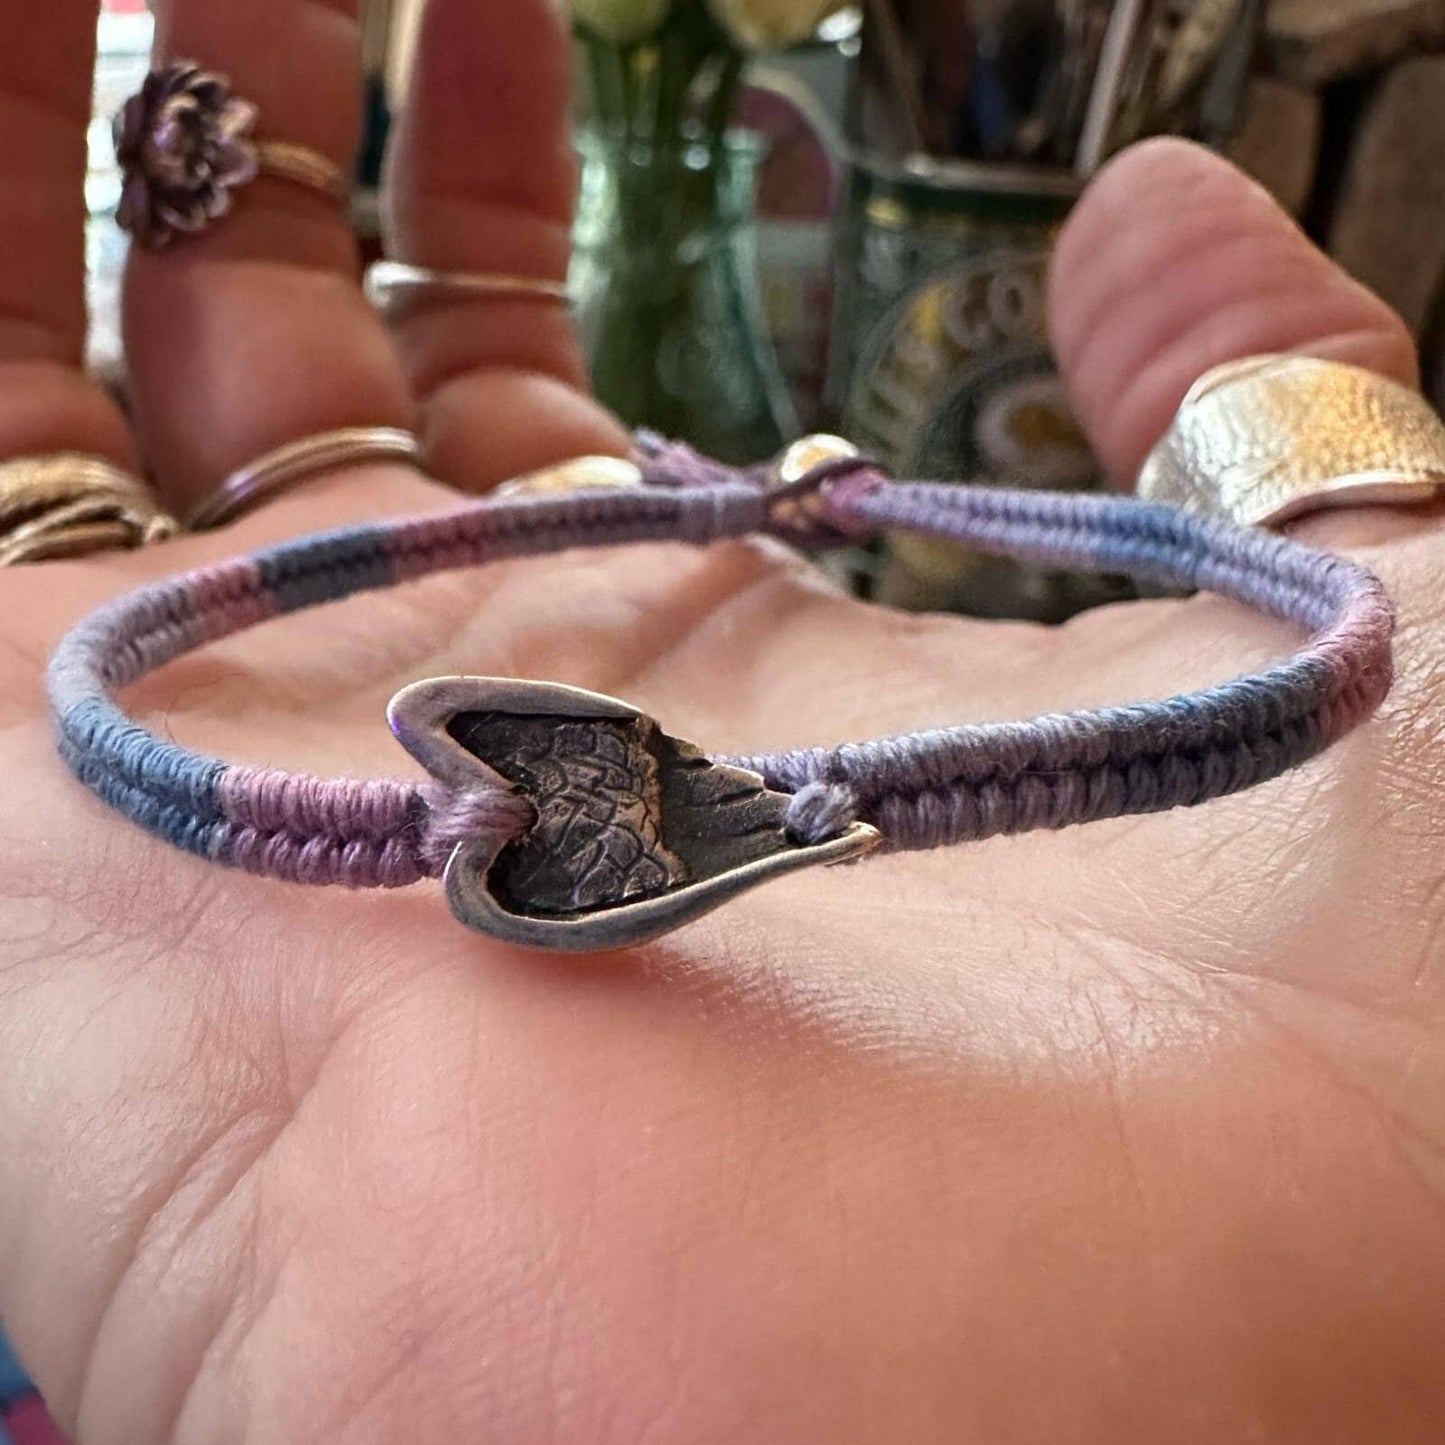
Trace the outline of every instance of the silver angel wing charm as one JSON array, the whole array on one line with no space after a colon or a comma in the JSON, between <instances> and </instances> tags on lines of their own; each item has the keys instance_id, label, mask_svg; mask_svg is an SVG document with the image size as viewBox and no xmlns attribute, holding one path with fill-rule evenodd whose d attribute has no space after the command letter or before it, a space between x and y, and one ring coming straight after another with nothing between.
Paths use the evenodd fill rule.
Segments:
<instances>
[{"instance_id":1,"label":"silver angel wing charm","mask_svg":"<svg viewBox=\"0 0 1445 1445\"><path fill-rule=\"evenodd\" d=\"M399 741L438 779L452 788L507 787L524 794L536 812L536 823L524 836L499 849L485 839L457 845L444 876L452 911L467 925L514 944L551 950L592 951L637 944L679 926L767 879L798 868L855 858L875 846L879 835L867 824L855 824L838 837L813 845L798 843L785 830L790 797L770 790L756 773L711 762L692 745L667 736L655 721L621 701L561 685L478 678L443 678L415 684L393 698L389 717Z\"/></svg>"}]
</instances>

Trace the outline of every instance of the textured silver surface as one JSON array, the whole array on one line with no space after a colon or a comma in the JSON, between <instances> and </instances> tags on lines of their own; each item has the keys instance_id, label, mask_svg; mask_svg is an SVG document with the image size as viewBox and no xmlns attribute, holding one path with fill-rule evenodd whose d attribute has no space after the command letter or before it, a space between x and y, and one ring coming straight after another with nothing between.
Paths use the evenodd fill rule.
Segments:
<instances>
[{"instance_id":1,"label":"textured silver surface","mask_svg":"<svg viewBox=\"0 0 1445 1445\"><path fill-rule=\"evenodd\" d=\"M496 899L512 911L563 916L652 896L690 878L689 870L662 840L660 760L636 725L622 720L528 717L500 711L459 714L448 727L452 737L519 788L537 809L537 823L525 837L503 851L492 868L488 883Z\"/></svg>"},{"instance_id":2,"label":"textured silver surface","mask_svg":"<svg viewBox=\"0 0 1445 1445\"><path fill-rule=\"evenodd\" d=\"M1142 498L1249 525L1276 524L1305 513L1340 506L1411 504L1432 498L1445 486L1445 425L1420 394L1364 369L1302 356L1253 357L1207 373L1188 394L1173 425L1143 466L1137 491Z\"/></svg>"}]
</instances>

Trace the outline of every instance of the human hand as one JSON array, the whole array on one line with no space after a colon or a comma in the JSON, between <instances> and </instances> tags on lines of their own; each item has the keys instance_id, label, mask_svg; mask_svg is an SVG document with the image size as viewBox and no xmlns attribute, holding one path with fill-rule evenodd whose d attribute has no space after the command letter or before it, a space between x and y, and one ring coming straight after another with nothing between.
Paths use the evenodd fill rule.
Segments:
<instances>
[{"instance_id":1,"label":"human hand","mask_svg":"<svg viewBox=\"0 0 1445 1445\"><path fill-rule=\"evenodd\" d=\"M335 523L446 505L447 493L405 471L373 466L315 482L225 531L132 555L0 573L0 1041L0 1315L61 1420L86 1445L198 1441L813 1441L1434 1440L1445 1412L1445 1228L1445 891L1441 884L1442 522L1436 513L1349 512L1299 529L1378 568L1400 604L1399 683L1379 720L1297 774L1206 808L794 876L634 954L556 961L508 952L458 928L431 887L375 896L284 887L176 854L102 809L56 761L40 685L48 650L86 609L134 583ZM239 760L379 776L409 772L382 719L387 697L415 677L466 671L555 679L627 697L710 750L741 752L1155 696L1226 677L1288 649L1288 631L1212 598L1110 607L1055 631L890 614L840 597L779 546L608 552L491 567L278 622L180 661L137 690L133 705L186 744ZM17 10L1 65L0 457L75 448L148 463L178 508L275 443L337 425L417 422L438 475L465 489L626 439L579 391L579 361L562 317L493 302L415 319L392 347L360 298L343 225L314 198L261 184L211 236L134 264L128 306L135 434L80 375L80 207L91 4L61 0ZM1056 340L1085 420L1118 476L1129 477L1195 375L1235 355L1296 347L1413 377L1400 323L1319 259L1262 196L1202 153L1167 143L1132 152L1101 178L1063 239L1053 285ZM562 274L569 190L564 35L545 0L434 0L394 179L396 254L441 268ZM355 35L349 0L172 1L160 27L167 53L202 56L261 104L269 131L345 156L355 135Z\"/></svg>"}]
</instances>

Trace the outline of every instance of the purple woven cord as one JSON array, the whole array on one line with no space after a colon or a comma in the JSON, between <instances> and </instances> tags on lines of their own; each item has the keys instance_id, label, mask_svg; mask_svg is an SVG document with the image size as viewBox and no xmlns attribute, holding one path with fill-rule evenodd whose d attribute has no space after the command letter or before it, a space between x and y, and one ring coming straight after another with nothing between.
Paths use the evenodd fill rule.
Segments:
<instances>
[{"instance_id":1,"label":"purple woven cord","mask_svg":"<svg viewBox=\"0 0 1445 1445\"><path fill-rule=\"evenodd\" d=\"M830 495L829 516L854 531L886 527L951 538L978 549L1048 564L1120 572L1163 585L1208 588L1315 631L1310 647L1264 674L1165 701L1009 723L951 728L856 744L734 759L798 798L803 836L825 835L859 816L877 824L890 849L915 849L1199 803L1267 780L1317 753L1376 711L1392 684L1393 608L1375 576L1350 561L1263 532L1202 520L1126 499L920 484L842 488Z\"/></svg>"},{"instance_id":2,"label":"purple woven cord","mask_svg":"<svg viewBox=\"0 0 1445 1445\"><path fill-rule=\"evenodd\" d=\"M114 699L121 689L182 653L280 614L428 574L510 557L645 540L679 539L701 544L758 531L830 541L887 528L916 531L1033 561L1130 574L1157 584L1211 589L1305 628L1313 637L1302 653L1260 674L1172 700L1011 723L949 728L864 743L736 759L795 797L789 825L802 838L821 841L862 817L876 824L891 848L917 848L1199 802L1264 781L1320 751L1376 710L1391 684L1392 610L1376 578L1355 564L1284 539L1121 499L925 484L890 484L864 462L834 462L788 492L789 508L773 512L763 472L725 469L677 445L642 439L646 488L476 503L444 514L323 534L145 588L100 610L66 637L51 663L50 690L64 757L83 782L128 817L177 845L219 861L296 882L398 887L440 873L454 844L490 836L502 843L529 826L529 806L510 791L459 793L401 782L323 779L208 759L149 734L126 718ZM812 493L805 526L795 504Z\"/></svg>"},{"instance_id":3,"label":"purple woven cord","mask_svg":"<svg viewBox=\"0 0 1445 1445\"><path fill-rule=\"evenodd\" d=\"M504 841L526 824L529 815L511 792L439 797L435 788L399 782L319 778L209 759L148 733L129 720L114 699L123 688L189 650L284 613L437 572L505 558L644 540L684 539L700 544L757 530L766 520L766 502L756 486L736 481L694 489L596 492L476 503L447 513L321 534L141 589L100 609L65 637L51 661L48 685L62 756L82 782L131 820L186 850L260 874L300 883L398 887L441 873L454 841L492 830Z\"/></svg>"}]
</instances>

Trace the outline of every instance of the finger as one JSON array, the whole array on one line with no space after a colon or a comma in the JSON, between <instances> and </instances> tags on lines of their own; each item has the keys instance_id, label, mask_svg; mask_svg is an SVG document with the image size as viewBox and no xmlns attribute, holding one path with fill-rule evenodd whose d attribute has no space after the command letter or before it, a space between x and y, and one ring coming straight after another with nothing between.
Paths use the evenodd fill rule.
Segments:
<instances>
[{"instance_id":1,"label":"finger","mask_svg":"<svg viewBox=\"0 0 1445 1445\"><path fill-rule=\"evenodd\" d=\"M0 413L0 459L74 449L100 455L127 467L134 464L130 434L118 410L82 370L86 323L84 299L84 179L97 19L97 0L48 0L47 4L5 7L6 43L0 47L0 157L4 157L5 203L0 213Z\"/></svg>"},{"instance_id":2,"label":"finger","mask_svg":"<svg viewBox=\"0 0 1445 1445\"><path fill-rule=\"evenodd\" d=\"M401 260L441 270L566 279L575 173L569 138L569 47L559 7L547 0L511 0L507 5L477 5L474 0L431 0L422 27L411 94L394 143L388 206L388 249ZM627 439L619 426L584 395L585 371L570 317L561 305L490 298L413 310L398 326L398 344L421 406L431 468L446 480L475 490L566 456L627 449Z\"/></svg>"},{"instance_id":3,"label":"finger","mask_svg":"<svg viewBox=\"0 0 1445 1445\"><path fill-rule=\"evenodd\" d=\"M1163 140L1135 146L1109 165L1085 194L1059 239L1049 288L1053 341L1080 416L1109 472L1122 483L1131 484L1148 452L1168 427L1188 388L1209 368L1253 354L1296 351L1367 367L1413 386L1419 382L1415 347L1402 321L1384 302L1354 281L1318 250L1263 190L1223 160L1185 142Z\"/></svg>"},{"instance_id":4,"label":"finger","mask_svg":"<svg viewBox=\"0 0 1445 1445\"><path fill-rule=\"evenodd\" d=\"M126 338L140 435L161 487L180 503L193 503L238 467L286 441L347 425L409 425L411 398L385 332L359 291L357 250L343 208L318 192L264 176L238 194L233 211L202 236L184 239L163 252L133 251L126 288ZM189 58L229 76L235 91L258 105L257 138L291 142L316 150L349 174L357 148L360 124L360 57L356 0L249 0L244 4L216 4L211 0L167 0L158 19L157 58Z\"/></svg>"}]
</instances>

